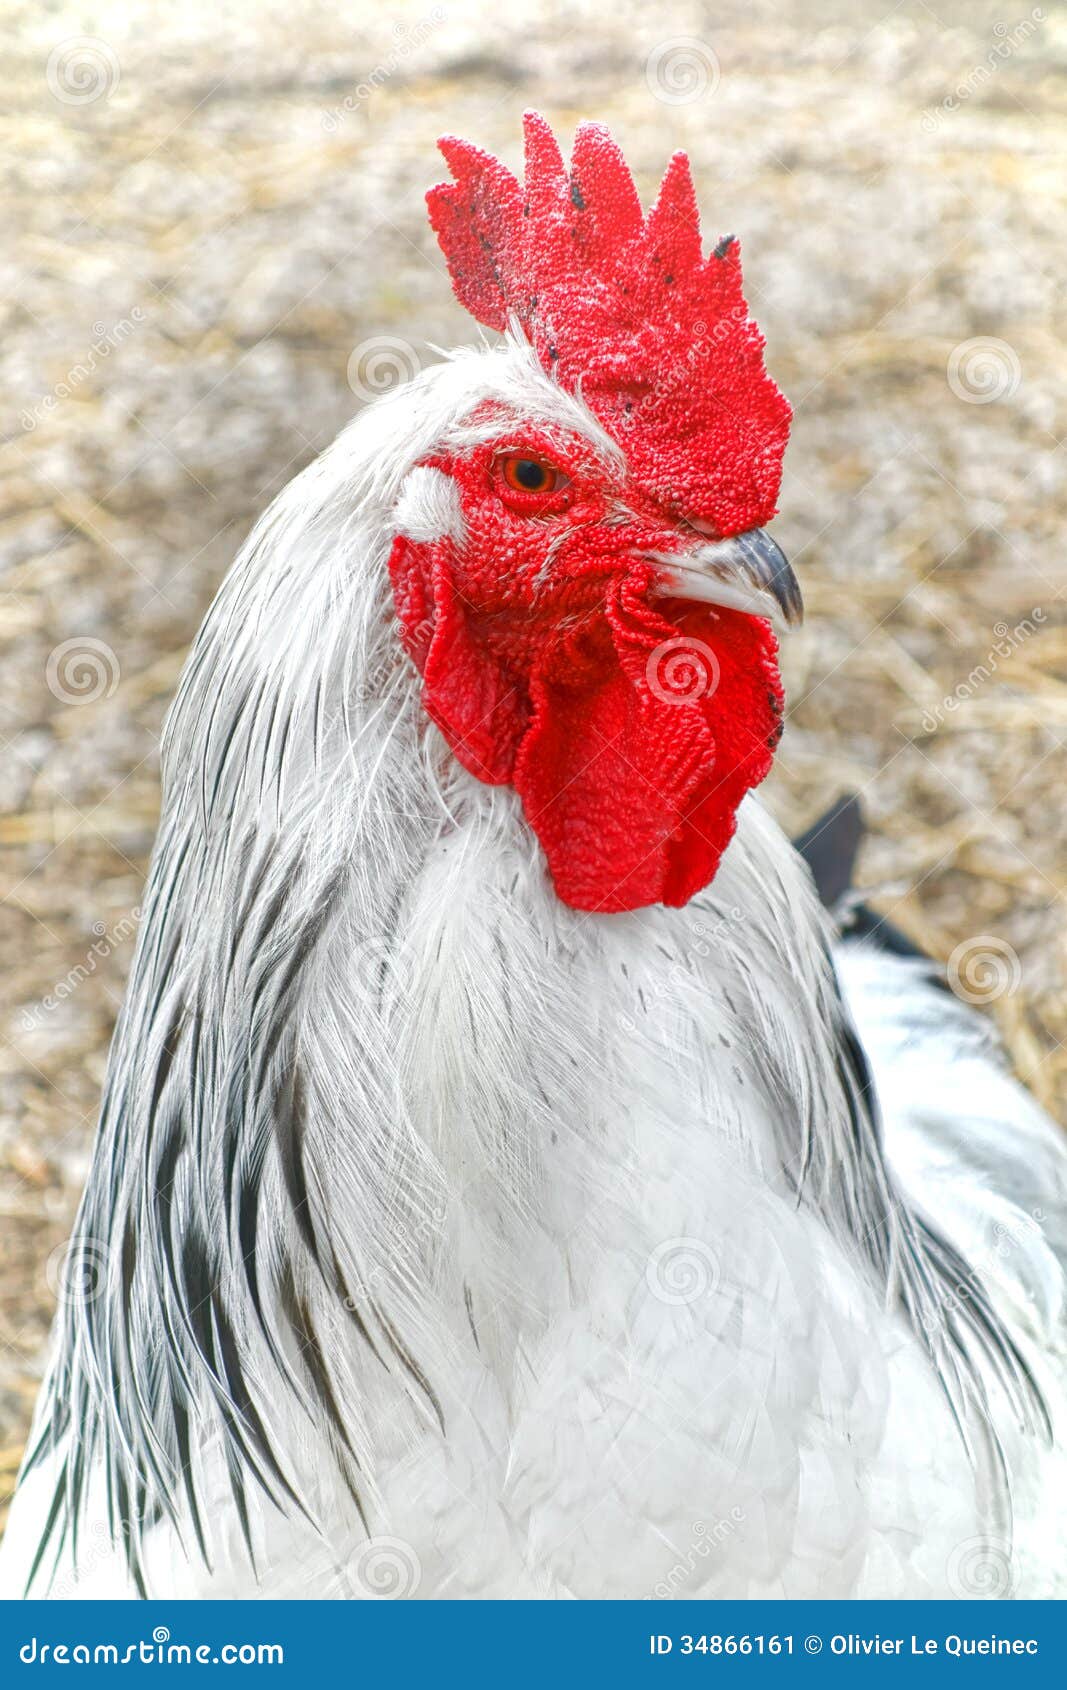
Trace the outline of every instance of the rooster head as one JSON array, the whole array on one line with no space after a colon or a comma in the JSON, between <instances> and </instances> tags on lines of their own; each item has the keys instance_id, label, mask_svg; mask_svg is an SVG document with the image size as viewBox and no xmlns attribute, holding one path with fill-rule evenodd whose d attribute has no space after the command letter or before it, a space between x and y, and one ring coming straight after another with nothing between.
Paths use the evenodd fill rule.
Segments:
<instances>
[{"instance_id":1,"label":"rooster head","mask_svg":"<svg viewBox=\"0 0 1067 1690\"><path fill-rule=\"evenodd\" d=\"M800 619L800 595L790 567L762 528L774 513L791 411L763 366L763 341L743 301L737 243L727 238L705 260L688 160L677 154L647 218L619 149L599 124L580 126L569 170L545 121L527 114L525 183L492 157L455 138L440 143L456 181L430 190L430 213L460 301L483 323L523 342L545 393L540 405L504 393L477 400L460 431L413 470L389 563L402 637L422 676L424 705L465 767L483 781L514 786L544 850L558 896L578 910L617 912L655 903L682 905L710 881L732 833L740 800L767 773L780 735L783 703L774 626Z\"/></svg>"}]
</instances>

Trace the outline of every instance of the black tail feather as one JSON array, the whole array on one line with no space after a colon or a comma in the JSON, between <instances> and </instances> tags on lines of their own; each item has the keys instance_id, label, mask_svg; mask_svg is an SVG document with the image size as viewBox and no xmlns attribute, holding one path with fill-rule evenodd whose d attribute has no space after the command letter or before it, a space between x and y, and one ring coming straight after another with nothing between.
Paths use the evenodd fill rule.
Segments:
<instances>
[{"instance_id":1,"label":"black tail feather","mask_svg":"<svg viewBox=\"0 0 1067 1690\"><path fill-rule=\"evenodd\" d=\"M792 842L808 866L821 901L835 919L841 940L863 939L888 954L931 961L929 957L902 930L870 908L855 892L853 884L856 861L865 830L862 806L856 794L839 797L822 816Z\"/></svg>"}]
</instances>

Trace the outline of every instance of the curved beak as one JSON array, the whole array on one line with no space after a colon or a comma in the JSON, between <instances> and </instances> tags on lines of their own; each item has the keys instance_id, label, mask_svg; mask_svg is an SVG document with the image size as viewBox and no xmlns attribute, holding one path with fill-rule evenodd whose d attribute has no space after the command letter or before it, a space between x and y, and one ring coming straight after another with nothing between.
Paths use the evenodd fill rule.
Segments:
<instances>
[{"instance_id":1,"label":"curved beak","mask_svg":"<svg viewBox=\"0 0 1067 1690\"><path fill-rule=\"evenodd\" d=\"M729 539L712 541L681 553L645 553L661 569L658 590L662 594L742 611L766 619L780 632L803 621L803 606L800 588L792 568L778 544L762 529L756 528Z\"/></svg>"}]
</instances>

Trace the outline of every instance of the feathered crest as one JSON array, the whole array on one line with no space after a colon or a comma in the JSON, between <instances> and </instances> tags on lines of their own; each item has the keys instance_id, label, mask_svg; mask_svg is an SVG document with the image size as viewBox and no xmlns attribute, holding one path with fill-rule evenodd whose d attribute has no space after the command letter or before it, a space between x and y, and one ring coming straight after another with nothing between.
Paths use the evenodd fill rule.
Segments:
<instances>
[{"instance_id":1,"label":"feathered crest","mask_svg":"<svg viewBox=\"0 0 1067 1690\"><path fill-rule=\"evenodd\" d=\"M569 170L547 123L535 112L525 117L526 161L524 185L497 159L462 140L446 136L439 145L456 181L434 187L427 195L430 219L445 255L458 299L481 323L500 331L517 319L547 371L583 398L626 451L635 482L678 516L709 522L724 536L767 522L774 513L790 417L789 405L763 368L763 340L743 297L738 242L728 236L704 259L695 193L687 155L675 153L647 218L623 155L603 125L580 124Z\"/></svg>"}]
</instances>

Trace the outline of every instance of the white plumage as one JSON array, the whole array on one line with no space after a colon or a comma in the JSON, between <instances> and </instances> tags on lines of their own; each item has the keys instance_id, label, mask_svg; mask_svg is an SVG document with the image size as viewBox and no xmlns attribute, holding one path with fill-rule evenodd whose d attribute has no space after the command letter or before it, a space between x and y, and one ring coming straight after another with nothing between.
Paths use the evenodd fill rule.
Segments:
<instances>
[{"instance_id":1,"label":"white plumage","mask_svg":"<svg viewBox=\"0 0 1067 1690\"><path fill-rule=\"evenodd\" d=\"M827 924L803 862L752 798L712 885L686 907L591 917L557 900L515 795L465 774L420 710L418 677L396 640L385 561L395 528L425 538L463 520L444 479L418 465L439 446L478 439L477 401L493 397L543 426L577 432L607 461L619 451L583 404L547 379L524 343L450 358L362 416L271 507L225 582L191 658L166 736L163 818L78 1237L110 1262L97 1296L66 1314L0 1560L0 1591L19 1594L43 1542L31 1592L58 1595L542 1597L1040 1595L1062 1590L1063 1256L1067 1164L1057 1132L1003 1069L980 1021L933 984L924 965L846 943L835 959L883 1100L885 1152L829 957Z\"/></svg>"}]
</instances>

